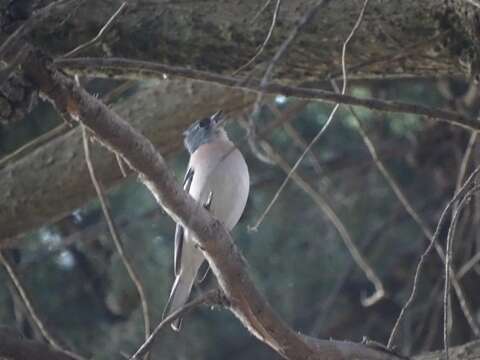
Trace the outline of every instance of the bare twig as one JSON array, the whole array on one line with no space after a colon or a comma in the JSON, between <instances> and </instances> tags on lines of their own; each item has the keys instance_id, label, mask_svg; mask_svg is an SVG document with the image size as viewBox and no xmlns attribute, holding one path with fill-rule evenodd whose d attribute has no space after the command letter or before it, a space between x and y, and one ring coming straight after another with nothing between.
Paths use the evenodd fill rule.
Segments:
<instances>
[{"instance_id":1,"label":"bare twig","mask_svg":"<svg viewBox=\"0 0 480 360\"><path fill-rule=\"evenodd\" d=\"M261 8L255 15L250 22L253 23L255 23L258 18L267 8L271 2L273 0L267 0Z\"/></svg>"},{"instance_id":2,"label":"bare twig","mask_svg":"<svg viewBox=\"0 0 480 360\"><path fill-rule=\"evenodd\" d=\"M96 191L111 236L121 260L126 269L129 276L134 284L139 296L141 304L144 323L145 338L147 339L150 334L150 322L148 305L144 289L141 282L140 278L134 269L133 265L126 255L123 245L119 236L114 222L110 214L110 210L105 197L103 189L96 176L94 168L91 159L89 142L85 126L82 126L82 133L85 156L85 159L91 179Z\"/></svg>"},{"instance_id":3,"label":"bare twig","mask_svg":"<svg viewBox=\"0 0 480 360\"><path fill-rule=\"evenodd\" d=\"M63 123L49 131L41 135L30 142L24 145L17 149L13 152L0 159L0 169L18 160L23 157L27 154L33 151L54 138L69 131L71 128L68 124Z\"/></svg>"},{"instance_id":4,"label":"bare twig","mask_svg":"<svg viewBox=\"0 0 480 360\"><path fill-rule=\"evenodd\" d=\"M78 46L74 49L63 55L63 58L73 57L83 50L95 44L100 41L111 27L114 21L121 13L125 9L127 5L127 1L124 1L114 14L110 18L100 30L95 37L90 40L89 41Z\"/></svg>"},{"instance_id":5,"label":"bare twig","mask_svg":"<svg viewBox=\"0 0 480 360\"><path fill-rule=\"evenodd\" d=\"M387 112L421 115L431 119L443 121L453 125L478 132L480 128L480 122L460 113L416 104L367 98L359 98L354 96L337 94L335 92L317 89L289 86L272 82L261 88L258 82L243 83L238 78L185 68L173 66L152 62L120 58L73 58L71 59L59 59L55 61L61 67L78 71L95 69L97 71L106 70L110 78L115 75L114 71L121 73L135 72L150 75L157 75L160 79L166 73L171 75L212 82L227 86L244 89L245 91L260 92L267 94L280 94L298 98L315 100L329 103L350 105L363 107L373 110Z\"/></svg>"},{"instance_id":6,"label":"bare twig","mask_svg":"<svg viewBox=\"0 0 480 360\"><path fill-rule=\"evenodd\" d=\"M462 183L466 172L468 167L468 163L471 157L476 140L478 135L476 132L471 134L465 151L459 168L459 173L457 177L456 185L455 189L458 190ZM460 279L465 275L466 271L465 266L462 266L457 274L458 279ZM473 258L472 257L465 265L470 264ZM454 213L453 211L452 216L453 218ZM455 205L456 210L457 205Z\"/></svg>"},{"instance_id":7,"label":"bare twig","mask_svg":"<svg viewBox=\"0 0 480 360\"><path fill-rule=\"evenodd\" d=\"M290 177L296 170L308 152L323 134L330 124L334 116L340 105L339 103L336 103L324 125L305 149L296 162L289 173L280 186L273 198L257 221L251 228L253 231L257 231L259 226L274 204L287 184ZM348 44L353 37L361 22L369 0L365 0L358 18L355 24L347 38L343 44L342 49L342 58L341 56L343 78L342 95L344 95L346 90L347 84L346 61L346 52ZM321 4L320 1L317 5Z\"/></svg>"},{"instance_id":8,"label":"bare twig","mask_svg":"<svg viewBox=\"0 0 480 360\"><path fill-rule=\"evenodd\" d=\"M166 317L158 324L150 335L146 340L137 350L134 355L130 356L130 360L136 360L140 359L148 352L149 352L154 343L155 340L161 329L175 320L179 317L192 310L200 305L205 304L210 306L215 305L221 305L225 302L224 297L220 289L212 289L174 311Z\"/></svg>"},{"instance_id":9,"label":"bare twig","mask_svg":"<svg viewBox=\"0 0 480 360\"><path fill-rule=\"evenodd\" d=\"M471 174L461 187L447 204L440 217L434 234L427 237L430 239L430 243L420 258L416 268L411 292L409 297L402 308L390 335L387 345L387 347L391 347L400 323L407 310L413 301L415 296L419 278L423 265L429 253L437 242L437 239L446 219L446 216L456 202L465 192L467 188L473 181L480 170L480 166L471 173ZM466 305L465 299L462 294L458 282L451 271L449 275L453 278L453 282L460 304L468 322L474 332L478 329L473 318ZM403 193L400 193L405 201L407 199L403 197ZM441 259L445 262L445 256ZM442 250L439 255L444 253Z\"/></svg>"},{"instance_id":10,"label":"bare twig","mask_svg":"<svg viewBox=\"0 0 480 360\"><path fill-rule=\"evenodd\" d=\"M456 190L457 192L463 182L468 166L468 163L470 159L478 134L477 132L473 132L470 136L461 164L459 169L459 173L457 177L456 186Z\"/></svg>"},{"instance_id":11,"label":"bare twig","mask_svg":"<svg viewBox=\"0 0 480 360\"><path fill-rule=\"evenodd\" d=\"M419 50L424 47L431 46L437 41L443 38L448 32L443 32L427 39L422 39L422 40L407 47L400 49L394 53L389 54L382 56L372 58L352 65L347 68L347 72L352 72L376 64L385 62L392 63L403 59L412 55L412 54L419 53ZM332 73L329 77L335 79L342 75L340 70L339 72Z\"/></svg>"},{"instance_id":12,"label":"bare twig","mask_svg":"<svg viewBox=\"0 0 480 360\"><path fill-rule=\"evenodd\" d=\"M115 152L115 156L118 166L123 177L126 178L128 175L126 171L126 169L123 161L121 157L116 153Z\"/></svg>"},{"instance_id":13,"label":"bare twig","mask_svg":"<svg viewBox=\"0 0 480 360\"><path fill-rule=\"evenodd\" d=\"M249 117L249 126L248 130L249 140L249 144L252 150L256 154L260 154L256 156L264 162L269 163L268 157L264 157L258 150L256 144L256 128L254 120L254 115L259 114L260 110L260 105L264 95L263 87L264 89L270 82L273 72L275 66L286 51L289 46L295 39L303 28L315 15L321 6L328 2L330 0L319 0L312 8L304 14L293 28L292 28L287 37L279 47L268 64L259 85L260 90L257 94L256 100L253 106L253 110ZM259 227L256 225L255 230ZM245 83L248 81L244 81L241 83Z\"/></svg>"},{"instance_id":14,"label":"bare twig","mask_svg":"<svg viewBox=\"0 0 480 360\"><path fill-rule=\"evenodd\" d=\"M367 278L372 284L375 290L373 294L367 297L362 297L362 304L365 306L371 306L384 297L385 293L384 287L380 279L356 245L346 227L337 215L334 210L323 197L320 193L314 190L301 176L296 173L291 174L292 179L314 202L336 229L356 264L364 273ZM286 160L271 147L266 141L262 141L261 144L265 151L282 169L287 174L291 173L291 168Z\"/></svg>"},{"instance_id":15,"label":"bare twig","mask_svg":"<svg viewBox=\"0 0 480 360\"><path fill-rule=\"evenodd\" d=\"M20 280L16 274L13 268L6 259L0 250L0 262L7 272L10 279L14 285L33 322L36 326L49 345L56 350L69 356L77 360L85 360L83 357L68 350L62 348L49 332L38 315L31 302Z\"/></svg>"},{"instance_id":16,"label":"bare twig","mask_svg":"<svg viewBox=\"0 0 480 360\"><path fill-rule=\"evenodd\" d=\"M460 279L464 276L479 262L480 262L480 252L478 252L468 261L460 268L457 274L458 278Z\"/></svg>"},{"instance_id":17,"label":"bare twig","mask_svg":"<svg viewBox=\"0 0 480 360\"><path fill-rule=\"evenodd\" d=\"M426 237L430 240L430 244L422 255L418 263L414 277L411 294L402 309L390 335L387 347L391 347L395 336L402 318L414 299L420 273L424 262L432 247L434 247L443 263L445 263L445 255L441 247L438 243L435 235L421 218L410 203L394 179L381 161L375 148L364 128L362 122L353 107L349 105L349 109L353 116L360 134L375 164L407 212L418 225ZM451 275L454 288L463 312L474 334L480 334L480 330L475 321L464 295L460 283L452 270ZM332 80L332 85L338 93L338 89L335 80Z\"/></svg>"},{"instance_id":18,"label":"bare twig","mask_svg":"<svg viewBox=\"0 0 480 360\"><path fill-rule=\"evenodd\" d=\"M264 41L261 45L259 49L253 57L246 63L233 72L232 75L235 75L241 71L246 68L251 64L254 63L257 58L262 54L272 35L276 22L280 6L281 0L276 0L276 3L272 18L272 21L268 32L266 37ZM266 3L267 7L271 0L267 0L269 1Z\"/></svg>"},{"instance_id":19,"label":"bare twig","mask_svg":"<svg viewBox=\"0 0 480 360\"><path fill-rule=\"evenodd\" d=\"M444 318L443 319L443 337L445 353L445 359L449 360L449 326L448 322L449 316L448 312L450 303L450 283L451 275L450 277L451 264L453 257L453 241L458 220L462 210L474 193L480 189L479 185L474 187L468 191L458 203L458 205L454 205L454 211L448 232L446 245L445 258L445 279L443 303Z\"/></svg>"}]
</instances>

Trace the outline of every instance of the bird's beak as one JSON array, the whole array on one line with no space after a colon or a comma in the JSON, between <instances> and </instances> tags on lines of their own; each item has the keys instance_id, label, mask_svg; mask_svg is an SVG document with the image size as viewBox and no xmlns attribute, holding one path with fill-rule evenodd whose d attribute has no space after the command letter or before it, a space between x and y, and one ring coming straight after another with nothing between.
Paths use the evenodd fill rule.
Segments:
<instances>
[{"instance_id":1,"label":"bird's beak","mask_svg":"<svg viewBox=\"0 0 480 360\"><path fill-rule=\"evenodd\" d=\"M223 126L224 123L226 119L222 110L219 110L211 116L211 119L214 121L215 127L216 128Z\"/></svg>"}]
</instances>

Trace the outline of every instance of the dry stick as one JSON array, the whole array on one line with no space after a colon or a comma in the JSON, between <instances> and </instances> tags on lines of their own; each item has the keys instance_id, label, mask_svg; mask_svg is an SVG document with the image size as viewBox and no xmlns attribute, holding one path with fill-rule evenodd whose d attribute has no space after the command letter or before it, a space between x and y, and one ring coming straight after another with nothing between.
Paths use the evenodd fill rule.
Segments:
<instances>
[{"instance_id":1,"label":"dry stick","mask_svg":"<svg viewBox=\"0 0 480 360\"><path fill-rule=\"evenodd\" d=\"M126 7L128 1L124 1L121 5L100 30L96 36L92 39L87 42L80 45L74 49L63 55L63 58L67 58L76 55L83 50L95 44L100 41L111 27L114 21L121 13Z\"/></svg>"},{"instance_id":2,"label":"dry stick","mask_svg":"<svg viewBox=\"0 0 480 360\"><path fill-rule=\"evenodd\" d=\"M445 359L449 360L449 345L448 338L449 340L448 312L450 301L450 272L453 255L453 241L459 216L462 210L473 195L473 193L479 190L480 186L475 186L467 192L458 204L459 205L454 205L454 212L448 232L447 239L446 248L445 271L445 281L443 303L444 316L443 323L444 327L443 332L443 337L445 353Z\"/></svg>"},{"instance_id":3,"label":"dry stick","mask_svg":"<svg viewBox=\"0 0 480 360\"><path fill-rule=\"evenodd\" d=\"M284 180L271 201L268 205L255 224L250 229L257 232L259 226L274 204L287 184L290 177L296 170L306 155L326 130L331 122L340 104L336 103L329 116L326 122L310 143L308 145L298 159L287 176ZM345 61L347 45L354 35L361 23L367 5L369 0L365 0L365 1L358 18L355 24L347 38L343 44L342 49L342 57L341 55L343 80L342 95L344 95L347 87L347 80L346 65ZM317 5L321 4L323 2L319 2Z\"/></svg>"},{"instance_id":4,"label":"dry stick","mask_svg":"<svg viewBox=\"0 0 480 360\"><path fill-rule=\"evenodd\" d=\"M258 93L281 95L336 104L337 103L362 107L377 111L420 115L466 129L478 132L480 128L480 122L457 112L410 103L382 100L371 98L359 98L354 96L337 94L335 92L318 89L290 86L272 82L262 88L258 82L243 83L240 79L229 76L215 74L209 72L151 62L121 58L74 58L70 59L56 59L55 62L58 66L78 72L94 69L98 71L103 70L110 77L114 77L114 71L121 73L133 72L144 75L156 75L161 79L165 73L170 75L217 83L221 85L237 88Z\"/></svg>"},{"instance_id":5,"label":"dry stick","mask_svg":"<svg viewBox=\"0 0 480 360\"><path fill-rule=\"evenodd\" d=\"M62 348L48 331L43 323L40 319L19 279L16 274L13 268L6 259L0 250L0 262L5 268L10 279L14 285L21 299L31 318L37 327L41 334L45 339L50 346L56 350L72 357L77 360L85 360L83 357L68 350Z\"/></svg>"},{"instance_id":6,"label":"dry stick","mask_svg":"<svg viewBox=\"0 0 480 360\"><path fill-rule=\"evenodd\" d=\"M342 239L344 243L358 267L362 270L367 278L373 285L375 289L374 293L368 297L362 297L362 305L367 307L372 305L384 297L385 291L382 283L380 279L363 255L362 255L344 224L321 194L313 189L306 180L296 173L292 173L292 180L306 192L334 226ZM291 173L291 168L286 160L271 147L266 141L262 141L262 145L265 150L282 169L287 174Z\"/></svg>"},{"instance_id":7,"label":"dry stick","mask_svg":"<svg viewBox=\"0 0 480 360\"><path fill-rule=\"evenodd\" d=\"M281 0L276 0L276 3L272 18L272 21L268 32L266 37L264 41L257 52L256 53L249 61L233 72L232 75L236 75L237 74L244 69L254 62L263 52L272 35L276 22L276 21L279 11ZM271 0L267 0L269 1L266 3L267 7Z\"/></svg>"},{"instance_id":8,"label":"dry stick","mask_svg":"<svg viewBox=\"0 0 480 360\"><path fill-rule=\"evenodd\" d=\"M120 239L115 225L111 217L110 210L105 197L102 185L101 185L96 176L94 168L91 159L89 141L85 126L81 124L82 128L82 136L85 155L85 159L91 179L98 197L111 236L122 262L126 269L128 274L135 286L139 296L141 303L144 324L145 338L147 339L150 334L150 323L148 305L143 287L139 277L130 261L126 256L123 245Z\"/></svg>"},{"instance_id":9,"label":"dry stick","mask_svg":"<svg viewBox=\"0 0 480 360\"><path fill-rule=\"evenodd\" d=\"M223 297L224 298L223 294L220 289L212 289L189 302L184 305L173 312L163 319L155 328L151 334L141 346L137 350L134 355L130 356L130 360L137 360L141 358L148 352L149 352L160 330L181 316L202 304L213 305L219 305L224 303Z\"/></svg>"}]
</instances>

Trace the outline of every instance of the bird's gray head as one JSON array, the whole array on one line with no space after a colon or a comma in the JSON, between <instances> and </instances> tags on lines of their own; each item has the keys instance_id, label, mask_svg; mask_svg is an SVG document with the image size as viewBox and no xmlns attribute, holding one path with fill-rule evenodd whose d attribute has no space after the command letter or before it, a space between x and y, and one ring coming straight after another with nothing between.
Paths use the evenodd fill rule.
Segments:
<instances>
[{"instance_id":1,"label":"bird's gray head","mask_svg":"<svg viewBox=\"0 0 480 360\"><path fill-rule=\"evenodd\" d=\"M193 154L201 145L212 142L216 140L229 140L223 127L224 117L222 112L219 111L209 117L208 117L195 121L188 129L183 132L184 136L184 144L190 154Z\"/></svg>"}]
</instances>

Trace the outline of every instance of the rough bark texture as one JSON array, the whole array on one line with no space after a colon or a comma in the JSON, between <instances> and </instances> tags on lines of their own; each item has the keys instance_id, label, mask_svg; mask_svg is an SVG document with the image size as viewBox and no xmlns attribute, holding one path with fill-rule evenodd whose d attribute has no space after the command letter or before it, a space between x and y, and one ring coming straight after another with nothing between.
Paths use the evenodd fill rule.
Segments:
<instances>
[{"instance_id":1,"label":"rough bark texture","mask_svg":"<svg viewBox=\"0 0 480 360\"><path fill-rule=\"evenodd\" d=\"M255 53L264 40L271 24L274 1L261 15L256 16L264 3L252 0L203 1L199 2L183 1L168 2L157 0L150 1L130 0L127 9L100 43L80 55L115 56L148 60L228 74L247 62ZM472 41L465 40L477 35L475 31L458 21L464 13L463 9L475 10L464 1L427 0L423 1L393 1L371 0L366 11L363 26L357 31L355 44L350 47L350 58L359 63L392 54L409 54L398 61L383 61L361 69L368 74L409 74L424 75L452 74L460 72L458 54L468 51L472 52ZM356 20L363 1L331 1L322 6L314 18L291 46L277 67L276 77L287 80L322 80L328 73L339 71L340 47ZM91 39L121 4L123 0L98 1L88 0L81 5L60 26L57 18L53 18L33 34L34 41L43 48L58 56ZM299 18L316 3L310 0L291 0L282 2L273 34L259 62L269 60ZM430 38L453 29L457 33L431 42ZM406 53L407 49L417 45L415 51Z\"/></svg>"},{"instance_id":2,"label":"rough bark texture","mask_svg":"<svg viewBox=\"0 0 480 360\"><path fill-rule=\"evenodd\" d=\"M0 203L9 205L0 207L0 238L4 239L19 234L18 230L25 232L60 218L73 209L82 205L95 194L85 164L80 130L76 128L41 147L32 153L0 170ZM182 131L194 120L211 113L213 109L223 108L227 113L241 109L253 101L253 95L249 95L239 90L225 94L223 87L186 81L165 81L155 83L141 90L134 96L114 107L117 112L129 120L132 125L150 139L160 151L167 156L181 149ZM98 146L92 146L92 159L96 167L97 177L109 187L123 179L114 156L103 148Z\"/></svg>"}]
</instances>

